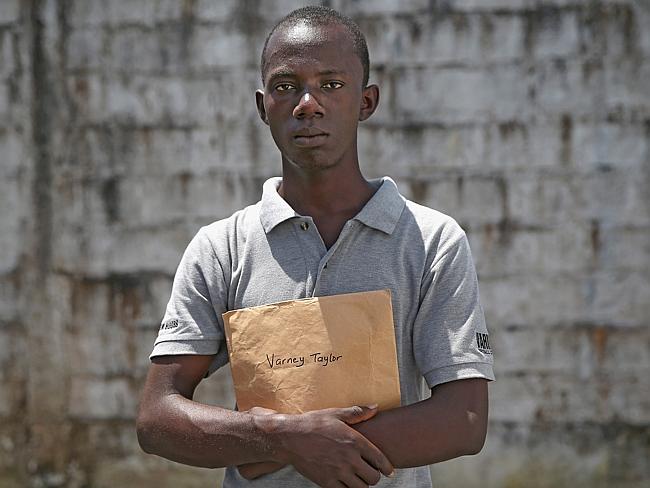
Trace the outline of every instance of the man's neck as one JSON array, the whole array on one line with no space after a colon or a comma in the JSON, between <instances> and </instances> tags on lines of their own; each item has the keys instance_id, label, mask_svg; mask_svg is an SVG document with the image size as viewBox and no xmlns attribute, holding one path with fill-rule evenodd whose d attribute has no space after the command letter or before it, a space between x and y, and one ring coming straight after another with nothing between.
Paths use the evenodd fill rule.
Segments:
<instances>
[{"instance_id":1,"label":"man's neck","mask_svg":"<svg viewBox=\"0 0 650 488\"><path fill-rule=\"evenodd\" d=\"M287 164L283 164L283 180L278 192L296 212L302 215L309 215L313 217L321 217L341 215L347 215L349 219L359 212L376 191L375 187L365 179L357 165L352 168L334 167L323 170L308 172L289 167Z\"/></svg>"}]
</instances>

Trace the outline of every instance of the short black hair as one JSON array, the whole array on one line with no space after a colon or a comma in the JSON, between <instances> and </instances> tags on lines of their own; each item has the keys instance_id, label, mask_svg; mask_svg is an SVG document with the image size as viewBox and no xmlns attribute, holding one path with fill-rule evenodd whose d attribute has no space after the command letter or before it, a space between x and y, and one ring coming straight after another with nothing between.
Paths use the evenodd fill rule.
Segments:
<instances>
[{"instance_id":1,"label":"short black hair","mask_svg":"<svg viewBox=\"0 0 650 488\"><path fill-rule=\"evenodd\" d=\"M350 18L329 7L321 6L307 6L295 10L291 12L283 18L272 28L265 41L261 56L260 68L261 70L262 81L264 84L267 65L266 54L268 43L273 34L280 28L293 27L303 22L313 26L325 26L335 24L341 25L347 29L351 37L353 44L355 53L360 59L363 69L363 88L367 85L369 77L369 55L366 40L358 25Z\"/></svg>"}]
</instances>

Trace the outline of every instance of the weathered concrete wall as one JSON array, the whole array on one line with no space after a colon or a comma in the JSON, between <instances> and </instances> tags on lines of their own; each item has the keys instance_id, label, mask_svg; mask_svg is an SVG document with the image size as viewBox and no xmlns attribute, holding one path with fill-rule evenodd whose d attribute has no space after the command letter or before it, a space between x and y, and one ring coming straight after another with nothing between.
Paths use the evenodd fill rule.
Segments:
<instances>
[{"instance_id":1,"label":"weathered concrete wall","mask_svg":"<svg viewBox=\"0 0 650 488\"><path fill-rule=\"evenodd\" d=\"M491 425L484 453L434 467L438 486L527 487L632 487L650 479L650 1L525 0L341 0L328 3L355 17L368 35L374 79L382 88L380 111L363 125L360 148L366 175L391 174L409 197L454 215L468 231L480 276L482 299L493 337L498 379L491 387ZM265 126L257 121L252 94L258 83L257 58L267 30L278 17L304 2L285 0L0 0L0 486L7 487L212 486L219 473L175 465L140 453L132 423L151 348L182 250L198 227L258 199L262 180L279 172L279 159ZM200 386L201 400L231 406L227 370Z\"/></svg>"}]
</instances>

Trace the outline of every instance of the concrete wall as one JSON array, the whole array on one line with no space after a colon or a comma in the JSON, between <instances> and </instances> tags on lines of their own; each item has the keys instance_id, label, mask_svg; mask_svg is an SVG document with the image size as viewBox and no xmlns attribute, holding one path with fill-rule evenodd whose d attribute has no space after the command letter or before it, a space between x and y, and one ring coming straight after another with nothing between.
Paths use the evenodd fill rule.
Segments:
<instances>
[{"instance_id":1,"label":"concrete wall","mask_svg":"<svg viewBox=\"0 0 650 488\"><path fill-rule=\"evenodd\" d=\"M367 35L373 67L371 78L382 87L379 112L363 125L360 147L365 174L394 176L406 196L454 215L468 231L480 277L482 299L491 331L498 379L491 387L491 420L488 442L481 455L438 465L432 471L439 487L633 487L650 478L650 4L645 0L436 0L327 2L358 20ZM258 54L271 23L303 2L287 0L0 0L0 487L187 487L214 486L219 472L185 467L140 453L132 426L140 387L180 254L197 228L258 199L262 180L280 172L279 158L265 126L257 120L252 93L259 83ZM227 370L199 386L201 401L232 406Z\"/></svg>"}]
</instances>

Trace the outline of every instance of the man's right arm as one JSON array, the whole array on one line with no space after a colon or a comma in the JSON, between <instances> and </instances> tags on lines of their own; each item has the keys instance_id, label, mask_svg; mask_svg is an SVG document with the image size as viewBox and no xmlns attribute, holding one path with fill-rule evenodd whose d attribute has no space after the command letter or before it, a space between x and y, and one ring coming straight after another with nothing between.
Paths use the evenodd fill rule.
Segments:
<instances>
[{"instance_id":1,"label":"man's right arm","mask_svg":"<svg viewBox=\"0 0 650 488\"><path fill-rule=\"evenodd\" d=\"M256 413L256 409L246 412L238 412L218 407L201 404L192 400L195 388L204 376L212 360L211 356L162 356L153 359L143 390L137 421L138 439L143 450L183 464L212 468L268 461L293 465L298 472L320 485L337 486L337 481L351 487L375 484L379 479L379 471L389 475L393 469L388 460L374 445L348 425L364 421L375 415L376 409L361 407L321 410L298 415Z\"/></svg>"}]
</instances>

